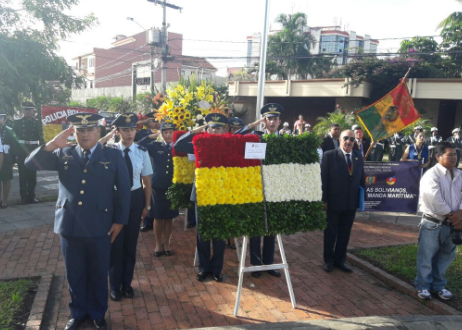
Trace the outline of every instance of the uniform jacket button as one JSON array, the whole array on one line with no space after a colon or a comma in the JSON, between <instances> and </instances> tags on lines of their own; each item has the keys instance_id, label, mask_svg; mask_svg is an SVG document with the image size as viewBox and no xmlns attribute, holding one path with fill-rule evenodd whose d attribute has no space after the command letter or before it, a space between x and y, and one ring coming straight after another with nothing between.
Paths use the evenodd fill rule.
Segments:
<instances>
[{"instance_id":1,"label":"uniform jacket button","mask_svg":"<svg viewBox=\"0 0 462 330\"><path fill-rule=\"evenodd\" d=\"M80 200L78 203L79 207L80 206L83 204Z\"/></svg>"},{"instance_id":2,"label":"uniform jacket button","mask_svg":"<svg viewBox=\"0 0 462 330\"><path fill-rule=\"evenodd\" d=\"M81 189L80 194L84 194L84 191L82 190Z\"/></svg>"}]
</instances>

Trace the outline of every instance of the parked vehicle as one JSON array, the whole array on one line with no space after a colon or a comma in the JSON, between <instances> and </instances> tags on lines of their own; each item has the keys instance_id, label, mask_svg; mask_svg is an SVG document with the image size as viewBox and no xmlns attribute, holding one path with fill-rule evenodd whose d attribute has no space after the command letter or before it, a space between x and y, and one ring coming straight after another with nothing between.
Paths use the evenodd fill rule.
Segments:
<instances>
[{"instance_id":1,"label":"parked vehicle","mask_svg":"<svg viewBox=\"0 0 462 330\"><path fill-rule=\"evenodd\" d=\"M119 116L119 114L112 112L104 111L100 111L99 114L104 117L105 122L105 126L107 127L111 127L112 126L112 122Z\"/></svg>"}]
</instances>

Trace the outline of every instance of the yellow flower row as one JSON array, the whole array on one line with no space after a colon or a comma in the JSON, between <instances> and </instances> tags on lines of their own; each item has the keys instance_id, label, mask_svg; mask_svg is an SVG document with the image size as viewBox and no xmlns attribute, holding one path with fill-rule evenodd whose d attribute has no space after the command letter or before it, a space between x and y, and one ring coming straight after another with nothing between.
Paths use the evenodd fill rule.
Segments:
<instances>
[{"instance_id":1,"label":"yellow flower row","mask_svg":"<svg viewBox=\"0 0 462 330\"><path fill-rule=\"evenodd\" d=\"M250 167L240 168L236 167L202 168L196 168L196 181L197 203L200 206L222 204L233 204L256 203L263 201L263 190L261 176L261 170L259 166L257 167Z\"/></svg>"},{"instance_id":2,"label":"yellow flower row","mask_svg":"<svg viewBox=\"0 0 462 330\"><path fill-rule=\"evenodd\" d=\"M173 157L174 170L173 179L173 183L192 184L194 180L195 165L195 161L189 161L187 157L177 157Z\"/></svg>"}]
</instances>

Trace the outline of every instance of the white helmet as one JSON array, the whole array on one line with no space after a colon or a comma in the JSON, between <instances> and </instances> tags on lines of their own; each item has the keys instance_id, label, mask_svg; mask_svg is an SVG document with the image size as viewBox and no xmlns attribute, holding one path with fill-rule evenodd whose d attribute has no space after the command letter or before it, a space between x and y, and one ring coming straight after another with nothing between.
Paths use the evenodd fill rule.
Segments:
<instances>
[{"instance_id":1,"label":"white helmet","mask_svg":"<svg viewBox=\"0 0 462 330\"><path fill-rule=\"evenodd\" d=\"M289 123L288 122L284 122L283 126L286 127L284 126L289 126Z\"/></svg>"},{"instance_id":2,"label":"white helmet","mask_svg":"<svg viewBox=\"0 0 462 330\"><path fill-rule=\"evenodd\" d=\"M438 132L438 128L436 127L432 127L431 130L431 132L436 132L434 131Z\"/></svg>"}]
</instances>

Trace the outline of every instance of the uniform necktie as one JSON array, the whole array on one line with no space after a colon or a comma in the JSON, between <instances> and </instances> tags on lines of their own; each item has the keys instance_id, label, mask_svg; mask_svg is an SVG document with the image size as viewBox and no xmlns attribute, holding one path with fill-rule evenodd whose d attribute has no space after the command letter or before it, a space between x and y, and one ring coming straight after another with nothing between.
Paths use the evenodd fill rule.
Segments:
<instances>
[{"instance_id":1,"label":"uniform necktie","mask_svg":"<svg viewBox=\"0 0 462 330\"><path fill-rule=\"evenodd\" d=\"M84 156L84 160L85 164L87 164L90 158L91 152L91 150L85 149L83 152Z\"/></svg>"},{"instance_id":2,"label":"uniform necktie","mask_svg":"<svg viewBox=\"0 0 462 330\"><path fill-rule=\"evenodd\" d=\"M350 154L346 154L347 160L348 169L350 173L351 176L352 169L352 165L350 156L351 156Z\"/></svg>"},{"instance_id":3,"label":"uniform necktie","mask_svg":"<svg viewBox=\"0 0 462 330\"><path fill-rule=\"evenodd\" d=\"M132 188L133 184L133 166L131 160L129 156L130 149L129 148L125 148L124 151L125 155L125 159L129 174L130 180L130 185Z\"/></svg>"}]
</instances>

